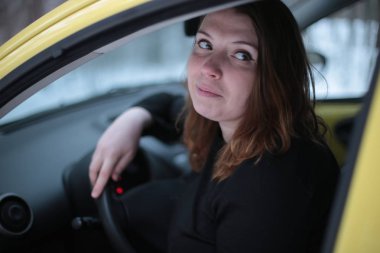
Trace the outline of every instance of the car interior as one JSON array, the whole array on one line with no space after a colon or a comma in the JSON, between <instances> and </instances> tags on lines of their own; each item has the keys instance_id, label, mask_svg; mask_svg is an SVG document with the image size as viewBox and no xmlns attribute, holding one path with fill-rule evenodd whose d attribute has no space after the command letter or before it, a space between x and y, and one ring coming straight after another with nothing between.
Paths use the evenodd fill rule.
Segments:
<instances>
[{"instance_id":1,"label":"car interior","mask_svg":"<svg viewBox=\"0 0 380 253\"><path fill-rule=\"evenodd\" d=\"M0 252L118 252L120 248L102 223L105 213L99 209L102 204L93 200L90 196L91 187L88 175L88 167L98 139L114 119L124 111L148 96L161 92L184 95L186 91L184 84L186 59L191 49L192 41L199 19L193 19L173 25L143 36L105 55L74 70L40 91L0 121L0 192L7 201L1 201L0 210L5 210L4 205L13 206L13 214L0 213ZM308 12L319 14L308 15L304 6L295 4L293 10L299 21L312 65L321 67L315 70L317 89L316 111L329 126L327 141L343 169L353 130L366 93L379 46L379 13L375 14L365 5L372 0L360 1L346 1L340 6L318 6L324 11L316 11L309 7ZM137 155L123 173L120 182L110 182L107 189L109 197L106 208L112 209L117 223L121 223L122 236L126 236L137 252L156 252L154 246L141 235L129 234L125 215L118 202L126 192L145 183L184 176L190 172L185 148L181 143L163 140L147 135L142 138ZM363 57L373 59L361 77L349 78L344 70L352 72L348 67L336 68L334 57L338 57L340 61L361 61L361 59L342 58L347 47L339 55L327 44L328 52L313 44L321 34L313 33L317 25L326 27L326 18L339 20L358 9L366 9L362 12L371 16L364 25L364 29L373 29L362 35L371 40L367 46L373 51ZM326 87L333 82L362 82L360 90L351 92L348 88L335 89ZM355 35L356 30L343 35L329 34L343 44ZM167 36L172 36L174 43L165 46ZM112 71L120 73L125 79L119 79ZM158 65L165 69L173 70L161 73ZM342 72L342 77L334 77L336 72ZM340 27L340 22L330 26ZM327 71L333 72L331 80ZM177 42L176 33L182 39ZM178 57L178 50L184 53ZM111 83L111 89L104 83ZM41 101L50 96L51 100ZM152 64L145 66L146 60ZM134 76L137 71L142 74Z\"/></svg>"}]
</instances>

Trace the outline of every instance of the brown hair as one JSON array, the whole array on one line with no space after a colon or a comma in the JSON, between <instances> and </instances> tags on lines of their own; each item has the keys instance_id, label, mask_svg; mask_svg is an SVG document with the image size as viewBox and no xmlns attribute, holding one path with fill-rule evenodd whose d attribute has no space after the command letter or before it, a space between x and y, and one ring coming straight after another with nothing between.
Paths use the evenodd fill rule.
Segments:
<instances>
[{"instance_id":1,"label":"brown hair","mask_svg":"<svg viewBox=\"0 0 380 253\"><path fill-rule=\"evenodd\" d=\"M229 142L220 150L214 168L213 179L220 181L230 176L233 171L243 160L255 158L257 163L266 152L275 153L285 153L289 148L293 137L307 138L317 142L322 142L326 128L321 119L317 117L314 111L314 83L310 65L308 61L300 32L296 21L288 8L279 0L265 0L237 7L236 10L249 16L256 30L258 38L258 53L256 77L244 116L242 121ZM184 129L184 141L189 150L190 163L194 171L200 171L206 160L212 143L218 130L218 123L203 117L194 110L191 100L188 98L186 109L187 114Z\"/></svg>"}]
</instances>

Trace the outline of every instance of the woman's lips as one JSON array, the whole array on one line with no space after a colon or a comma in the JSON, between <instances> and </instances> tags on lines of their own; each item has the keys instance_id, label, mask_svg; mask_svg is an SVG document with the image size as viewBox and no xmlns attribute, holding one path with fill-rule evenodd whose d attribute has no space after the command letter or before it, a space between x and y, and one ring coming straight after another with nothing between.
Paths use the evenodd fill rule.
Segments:
<instances>
[{"instance_id":1,"label":"woman's lips","mask_svg":"<svg viewBox=\"0 0 380 253\"><path fill-rule=\"evenodd\" d=\"M222 97L219 94L212 90L206 87L202 86L197 86L197 91L200 96L209 97Z\"/></svg>"}]
</instances>

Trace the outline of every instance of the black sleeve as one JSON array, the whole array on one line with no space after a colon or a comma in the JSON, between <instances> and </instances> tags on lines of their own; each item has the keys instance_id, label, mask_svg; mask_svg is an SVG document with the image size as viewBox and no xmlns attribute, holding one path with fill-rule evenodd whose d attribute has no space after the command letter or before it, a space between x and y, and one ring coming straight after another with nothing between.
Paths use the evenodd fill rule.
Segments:
<instances>
[{"instance_id":1,"label":"black sleeve","mask_svg":"<svg viewBox=\"0 0 380 253\"><path fill-rule=\"evenodd\" d=\"M158 93L150 96L144 99L137 104L136 105L144 108L150 112L153 118L153 124L147 129L143 133L143 135L151 135L161 140L166 141L173 141L178 140L182 133L183 127L183 119L179 119L184 106L185 100L182 95L177 95L166 93Z\"/></svg>"}]
</instances>

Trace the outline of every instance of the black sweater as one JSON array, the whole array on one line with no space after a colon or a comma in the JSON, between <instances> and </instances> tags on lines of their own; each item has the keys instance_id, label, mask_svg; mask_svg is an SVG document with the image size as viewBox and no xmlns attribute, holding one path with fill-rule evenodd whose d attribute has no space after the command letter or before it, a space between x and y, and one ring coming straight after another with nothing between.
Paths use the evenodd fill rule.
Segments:
<instances>
[{"instance_id":1,"label":"black sweater","mask_svg":"<svg viewBox=\"0 0 380 253\"><path fill-rule=\"evenodd\" d=\"M286 153L279 155L265 154L259 163L255 164L254 160L247 160L240 164L229 178L219 183L211 180L212 169L217 151L225 144L221 136L217 135L213 144L207 161L201 173L194 173L186 181L179 195L179 201L175 203L174 213L170 219L168 230L168 252L184 253L189 252L231 252L235 253L244 252L318 252L328 217L329 210L338 178L339 170L335 159L328 147L305 139L297 138L292 139L291 147ZM174 126L175 118L179 113L184 101L182 97L165 94L159 94L142 101L139 105L150 111L154 118L153 127L149 133L164 139L176 138L181 134Z\"/></svg>"}]
</instances>

